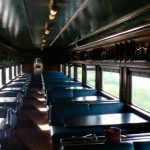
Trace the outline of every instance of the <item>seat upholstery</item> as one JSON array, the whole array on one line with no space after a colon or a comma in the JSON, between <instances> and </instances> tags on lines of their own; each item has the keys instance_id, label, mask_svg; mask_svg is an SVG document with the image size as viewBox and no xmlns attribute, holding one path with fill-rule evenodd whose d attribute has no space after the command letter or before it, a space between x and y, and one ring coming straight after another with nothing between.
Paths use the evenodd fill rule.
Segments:
<instances>
[{"instance_id":1,"label":"seat upholstery","mask_svg":"<svg viewBox=\"0 0 150 150\"><path fill-rule=\"evenodd\" d=\"M94 115L104 114L115 113L121 113L125 111L125 107L123 103L119 102L108 102L110 103L106 103L94 104L89 104L91 114Z\"/></svg>"},{"instance_id":2,"label":"seat upholstery","mask_svg":"<svg viewBox=\"0 0 150 150\"><path fill-rule=\"evenodd\" d=\"M80 103L73 104L69 103L57 103L51 106L51 125L61 125L59 124L63 125L63 123L61 119L63 117L71 117L79 115L88 115L90 112L88 103L87 105L86 103L81 105Z\"/></svg>"},{"instance_id":3,"label":"seat upholstery","mask_svg":"<svg viewBox=\"0 0 150 150\"><path fill-rule=\"evenodd\" d=\"M97 91L97 90L89 88L90 89L74 89L73 92L74 97L87 96L89 96L96 95Z\"/></svg>"},{"instance_id":4,"label":"seat upholstery","mask_svg":"<svg viewBox=\"0 0 150 150\"><path fill-rule=\"evenodd\" d=\"M137 141L139 142L134 142L134 146L135 150L150 150L150 141Z\"/></svg>"}]
</instances>

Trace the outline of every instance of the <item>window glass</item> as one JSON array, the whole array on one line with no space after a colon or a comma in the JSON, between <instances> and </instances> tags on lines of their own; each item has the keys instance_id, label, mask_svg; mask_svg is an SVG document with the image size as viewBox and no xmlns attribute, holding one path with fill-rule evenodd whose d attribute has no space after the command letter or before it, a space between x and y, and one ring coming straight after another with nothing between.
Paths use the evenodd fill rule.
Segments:
<instances>
[{"instance_id":1,"label":"window glass","mask_svg":"<svg viewBox=\"0 0 150 150\"><path fill-rule=\"evenodd\" d=\"M119 73L115 72L102 71L102 90L104 90L104 91L113 95L117 97L119 97Z\"/></svg>"},{"instance_id":2,"label":"window glass","mask_svg":"<svg viewBox=\"0 0 150 150\"><path fill-rule=\"evenodd\" d=\"M66 70L66 75L68 75L68 66L69 65L65 66Z\"/></svg>"},{"instance_id":3,"label":"window glass","mask_svg":"<svg viewBox=\"0 0 150 150\"><path fill-rule=\"evenodd\" d=\"M87 75L87 82L86 80L87 84L88 84L94 87L95 87L95 66L87 66L86 69L87 73L86 71Z\"/></svg>"},{"instance_id":4,"label":"window glass","mask_svg":"<svg viewBox=\"0 0 150 150\"><path fill-rule=\"evenodd\" d=\"M137 106L145 110L150 112L150 100L149 102L150 98L150 78L136 76L132 76L132 92L131 96L132 104Z\"/></svg>"},{"instance_id":5,"label":"window glass","mask_svg":"<svg viewBox=\"0 0 150 150\"><path fill-rule=\"evenodd\" d=\"M78 81L82 81L82 67L79 67L78 65L77 70L77 79Z\"/></svg>"},{"instance_id":6,"label":"window glass","mask_svg":"<svg viewBox=\"0 0 150 150\"><path fill-rule=\"evenodd\" d=\"M14 73L14 66L11 67L12 71L12 78L13 80L15 76Z\"/></svg>"},{"instance_id":7,"label":"window glass","mask_svg":"<svg viewBox=\"0 0 150 150\"><path fill-rule=\"evenodd\" d=\"M9 67L7 67L5 71L6 71L6 82L7 84L10 80L10 79L9 76L10 78L9 74L10 76Z\"/></svg>"},{"instance_id":8,"label":"window glass","mask_svg":"<svg viewBox=\"0 0 150 150\"><path fill-rule=\"evenodd\" d=\"M20 67L20 73L23 73L23 68L21 64Z\"/></svg>"},{"instance_id":9,"label":"window glass","mask_svg":"<svg viewBox=\"0 0 150 150\"><path fill-rule=\"evenodd\" d=\"M1 88L3 84L2 83L2 69L0 69L0 86Z\"/></svg>"},{"instance_id":10,"label":"window glass","mask_svg":"<svg viewBox=\"0 0 150 150\"><path fill-rule=\"evenodd\" d=\"M70 75L73 79L74 77L74 66L71 66L70 69Z\"/></svg>"},{"instance_id":11,"label":"window glass","mask_svg":"<svg viewBox=\"0 0 150 150\"><path fill-rule=\"evenodd\" d=\"M60 64L60 72L62 72L62 64Z\"/></svg>"},{"instance_id":12,"label":"window glass","mask_svg":"<svg viewBox=\"0 0 150 150\"><path fill-rule=\"evenodd\" d=\"M18 66L16 66L16 77L18 74Z\"/></svg>"}]
</instances>

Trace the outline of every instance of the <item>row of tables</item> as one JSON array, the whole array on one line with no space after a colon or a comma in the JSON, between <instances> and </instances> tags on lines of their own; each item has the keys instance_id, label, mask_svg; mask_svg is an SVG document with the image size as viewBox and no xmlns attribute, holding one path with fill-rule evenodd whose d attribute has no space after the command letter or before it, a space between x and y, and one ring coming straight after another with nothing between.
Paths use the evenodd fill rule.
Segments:
<instances>
[{"instance_id":1,"label":"row of tables","mask_svg":"<svg viewBox=\"0 0 150 150\"><path fill-rule=\"evenodd\" d=\"M25 96L28 89L30 85L31 77L32 79L31 74L21 74L11 81L8 84L1 88L0 93L0 143L6 142L4 141L10 138L12 131L16 125L17 123L17 117L23 104L23 97Z\"/></svg>"},{"instance_id":2,"label":"row of tables","mask_svg":"<svg viewBox=\"0 0 150 150\"><path fill-rule=\"evenodd\" d=\"M106 128L114 126L119 127L125 127L123 126L129 127L130 125L132 126L136 124L137 125L143 125L148 124L149 126L149 120L145 119L137 114L133 112L128 112L124 113L120 113L108 114L92 115L88 115L71 117L64 117L62 118L63 124L65 128L74 128L98 127L102 127ZM74 103L78 102L97 103L95 102L102 103L107 103L115 101L115 102L120 100L116 99L107 99L106 97L102 96L82 96L84 97L66 98L60 98L60 101L56 101L59 102L63 103L68 102L74 102ZM76 86L72 87L64 87L67 89L87 89L87 87L79 86ZM69 82L76 82L74 81L66 81ZM77 107L77 111L79 111L78 109ZM59 99L58 97L57 99ZM55 104L55 101L54 102Z\"/></svg>"}]
</instances>

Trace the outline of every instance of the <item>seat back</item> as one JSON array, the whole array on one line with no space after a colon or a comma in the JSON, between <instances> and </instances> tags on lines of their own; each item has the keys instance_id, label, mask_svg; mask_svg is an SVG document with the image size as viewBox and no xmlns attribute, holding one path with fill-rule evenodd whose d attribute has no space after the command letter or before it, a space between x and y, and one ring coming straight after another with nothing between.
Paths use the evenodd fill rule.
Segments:
<instances>
[{"instance_id":1,"label":"seat back","mask_svg":"<svg viewBox=\"0 0 150 150\"><path fill-rule=\"evenodd\" d=\"M125 105L121 102L106 102L102 103L94 103L96 104L92 103L94 104L89 104L90 112L92 115L108 114L111 113L109 114L114 113L120 113L125 112Z\"/></svg>"},{"instance_id":2,"label":"seat back","mask_svg":"<svg viewBox=\"0 0 150 150\"><path fill-rule=\"evenodd\" d=\"M89 88L85 89L74 89L73 92L74 97L87 96L89 96L96 95L97 91L97 90L91 88L87 89Z\"/></svg>"},{"instance_id":3,"label":"seat back","mask_svg":"<svg viewBox=\"0 0 150 150\"><path fill-rule=\"evenodd\" d=\"M150 150L150 140L148 141L142 141L134 142L134 146L135 150Z\"/></svg>"},{"instance_id":4,"label":"seat back","mask_svg":"<svg viewBox=\"0 0 150 150\"><path fill-rule=\"evenodd\" d=\"M54 103L51 107L51 113L50 111L51 118L50 116L51 120L51 125L61 125L63 124L62 119L64 117L72 117L82 115L89 115L90 111L89 110L89 105L85 103Z\"/></svg>"}]
</instances>

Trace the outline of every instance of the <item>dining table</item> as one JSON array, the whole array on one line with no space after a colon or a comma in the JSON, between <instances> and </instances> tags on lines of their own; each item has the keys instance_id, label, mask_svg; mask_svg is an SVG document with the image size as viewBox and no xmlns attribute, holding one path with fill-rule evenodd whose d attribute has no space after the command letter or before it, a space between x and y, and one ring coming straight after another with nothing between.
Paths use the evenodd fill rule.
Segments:
<instances>
[{"instance_id":1,"label":"dining table","mask_svg":"<svg viewBox=\"0 0 150 150\"><path fill-rule=\"evenodd\" d=\"M101 126L105 127L114 126L128 125L135 124L139 124L148 123L148 120L145 119L134 113L116 113L112 114L108 114L94 115L87 115L71 117L66 117L62 118L64 125L64 127L90 127Z\"/></svg>"},{"instance_id":2,"label":"dining table","mask_svg":"<svg viewBox=\"0 0 150 150\"><path fill-rule=\"evenodd\" d=\"M0 97L0 104L3 103L9 103L18 102L18 97Z\"/></svg>"}]
</instances>

